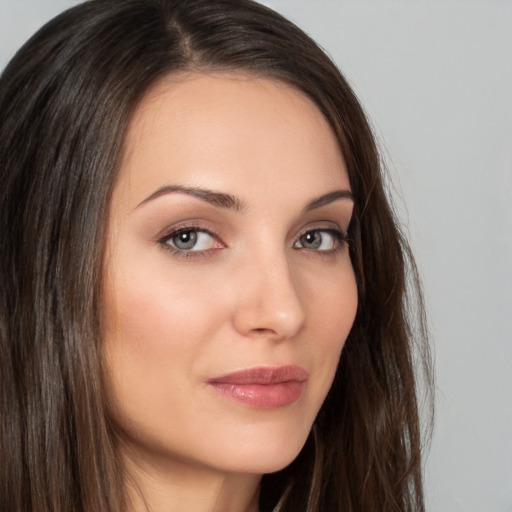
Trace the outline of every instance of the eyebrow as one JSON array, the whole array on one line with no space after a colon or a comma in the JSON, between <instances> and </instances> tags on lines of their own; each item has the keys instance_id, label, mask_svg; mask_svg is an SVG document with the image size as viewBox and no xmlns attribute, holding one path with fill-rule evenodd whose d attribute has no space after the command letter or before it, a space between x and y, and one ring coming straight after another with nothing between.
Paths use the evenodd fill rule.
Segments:
<instances>
[{"instance_id":1,"label":"eyebrow","mask_svg":"<svg viewBox=\"0 0 512 512\"><path fill-rule=\"evenodd\" d=\"M200 199L215 206L238 211L244 210L246 206L244 202L229 194L218 192L199 187L191 187L179 185L169 185L160 188L153 193L141 202L137 207L150 201L167 194L174 193L180 193L192 196Z\"/></svg>"},{"instance_id":2,"label":"eyebrow","mask_svg":"<svg viewBox=\"0 0 512 512\"><path fill-rule=\"evenodd\" d=\"M140 203L137 207L164 195L174 193L180 193L192 196L218 207L240 211L246 209L245 202L232 195L211 190L200 187L191 187L179 185L168 185L160 188L154 192ZM340 189L329 192L318 197L309 202L304 209L304 213L321 207L341 199L347 199L353 201L353 194L348 190L344 189Z\"/></svg>"},{"instance_id":3,"label":"eyebrow","mask_svg":"<svg viewBox=\"0 0 512 512\"><path fill-rule=\"evenodd\" d=\"M314 199L308 203L304 210L306 212L324 206L340 199L347 199L354 202L353 194L349 190L345 189L340 189L329 192Z\"/></svg>"}]
</instances>

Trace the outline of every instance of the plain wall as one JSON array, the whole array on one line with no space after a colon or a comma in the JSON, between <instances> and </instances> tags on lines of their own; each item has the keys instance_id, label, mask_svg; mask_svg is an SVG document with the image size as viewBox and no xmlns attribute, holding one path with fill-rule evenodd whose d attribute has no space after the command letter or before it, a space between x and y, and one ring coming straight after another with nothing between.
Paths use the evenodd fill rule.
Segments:
<instances>
[{"instance_id":1,"label":"plain wall","mask_svg":"<svg viewBox=\"0 0 512 512\"><path fill-rule=\"evenodd\" d=\"M436 362L437 383L436 424L429 457L426 462L426 487L429 512L512 512L512 1L501 0L460 1L404 0L271 0L263 2L289 17L309 33L331 54L356 90L370 116L383 145L396 191L397 208L408 229L424 281ZM23 42L47 19L77 2L69 0L0 0L0 69Z\"/></svg>"}]
</instances>

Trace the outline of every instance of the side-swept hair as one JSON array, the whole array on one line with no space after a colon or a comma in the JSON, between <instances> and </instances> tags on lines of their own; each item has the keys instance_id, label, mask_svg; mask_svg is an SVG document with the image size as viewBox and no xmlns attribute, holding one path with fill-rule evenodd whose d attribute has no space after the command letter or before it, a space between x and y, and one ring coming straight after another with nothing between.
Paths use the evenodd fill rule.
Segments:
<instances>
[{"instance_id":1,"label":"side-swept hair","mask_svg":"<svg viewBox=\"0 0 512 512\"><path fill-rule=\"evenodd\" d=\"M280 512L423 512L421 449L414 352L419 354L429 382L429 366L422 303L415 266L386 197L381 163L372 133L359 102L334 64L306 34L275 12L249 0L90 0L59 15L31 38L10 62L0 78L0 506L2 512L121 512L124 507L123 474L105 404L107 394L102 376L100 308L106 215L125 134L132 112L152 84L165 75L182 71L239 70L282 80L307 94L328 119L343 151L355 200L354 218L350 226L351 255L357 281L359 304L356 320L344 348L335 380L304 448L292 465L262 479L260 509L269 511L279 503Z\"/></svg>"}]
</instances>

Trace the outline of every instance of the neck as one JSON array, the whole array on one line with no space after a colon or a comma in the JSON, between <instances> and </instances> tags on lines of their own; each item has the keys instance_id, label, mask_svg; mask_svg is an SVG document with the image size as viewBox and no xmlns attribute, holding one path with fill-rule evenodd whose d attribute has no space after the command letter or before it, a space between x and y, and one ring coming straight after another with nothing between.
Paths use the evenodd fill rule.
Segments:
<instances>
[{"instance_id":1,"label":"neck","mask_svg":"<svg viewBox=\"0 0 512 512\"><path fill-rule=\"evenodd\" d=\"M131 457L128 461L125 457L126 481L126 488L128 501L127 512L182 512L186 511L203 512L258 512L258 500L261 475L222 472L184 462L169 461L157 464L138 459L135 463Z\"/></svg>"}]
</instances>

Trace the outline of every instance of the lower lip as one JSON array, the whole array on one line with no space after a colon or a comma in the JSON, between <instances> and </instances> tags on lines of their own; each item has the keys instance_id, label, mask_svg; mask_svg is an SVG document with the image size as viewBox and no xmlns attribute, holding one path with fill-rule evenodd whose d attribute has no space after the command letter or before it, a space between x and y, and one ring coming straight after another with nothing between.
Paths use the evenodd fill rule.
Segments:
<instances>
[{"instance_id":1,"label":"lower lip","mask_svg":"<svg viewBox=\"0 0 512 512\"><path fill-rule=\"evenodd\" d=\"M241 384L225 383L219 382L210 384L216 391L230 399L254 408L267 409L273 409L283 407L293 403L300 398L305 388L306 382L293 380L280 383L268 384Z\"/></svg>"}]
</instances>

